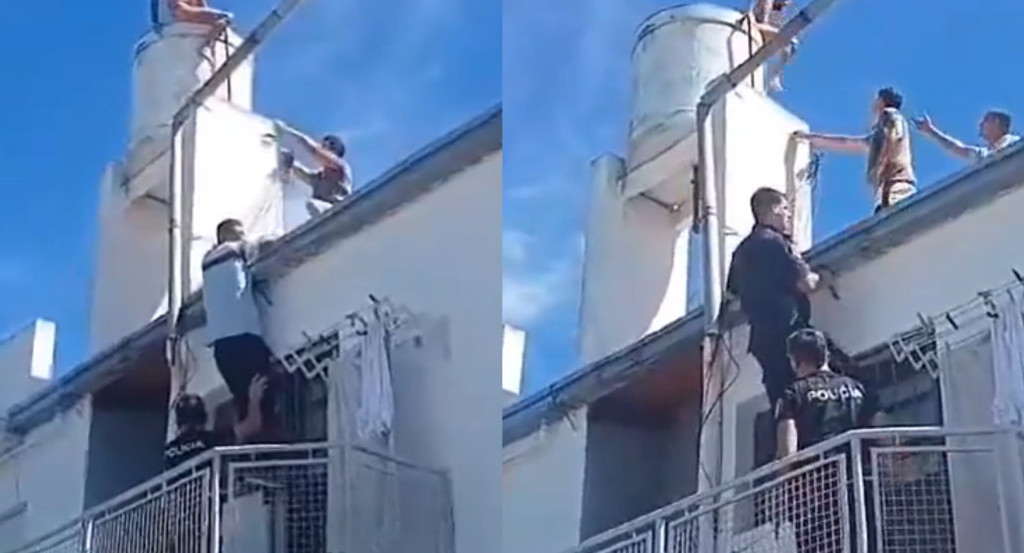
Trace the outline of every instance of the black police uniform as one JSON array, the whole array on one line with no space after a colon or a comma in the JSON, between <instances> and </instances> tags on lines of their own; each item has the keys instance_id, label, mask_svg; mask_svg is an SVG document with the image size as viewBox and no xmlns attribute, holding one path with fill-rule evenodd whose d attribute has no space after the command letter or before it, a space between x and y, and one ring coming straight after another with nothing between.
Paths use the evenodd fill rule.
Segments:
<instances>
[{"instance_id":1,"label":"black police uniform","mask_svg":"<svg viewBox=\"0 0 1024 553\"><path fill-rule=\"evenodd\" d=\"M784 390L796 377L786 352L786 340L793 331L810 327L810 300L796 285L809 268L800 255L796 252L789 236L773 228L763 225L755 225L751 233L741 241L734 252L727 285L728 290L739 298L750 325L749 352L755 357L762 368L764 385L771 404L775 404L781 397Z\"/></svg>"},{"instance_id":2,"label":"black police uniform","mask_svg":"<svg viewBox=\"0 0 1024 553\"><path fill-rule=\"evenodd\" d=\"M854 379L825 369L796 380L786 389L774 408L776 421L791 419L796 423L799 449L804 449L850 430L868 426L878 410L877 397ZM836 465L827 464L788 481L788 504L795 528L798 552L838 553L843 551L842 512L838 487L843 481Z\"/></svg>"}]
</instances>

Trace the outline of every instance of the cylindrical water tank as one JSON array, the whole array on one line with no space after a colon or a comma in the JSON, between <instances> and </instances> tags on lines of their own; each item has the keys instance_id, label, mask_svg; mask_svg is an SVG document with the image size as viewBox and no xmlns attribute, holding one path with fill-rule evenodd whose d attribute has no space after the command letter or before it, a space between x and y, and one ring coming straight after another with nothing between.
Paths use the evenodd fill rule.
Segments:
<instances>
[{"instance_id":1,"label":"cylindrical water tank","mask_svg":"<svg viewBox=\"0 0 1024 553\"><path fill-rule=\"evenodd\" d=\"M648 158L656 156L658 149L643 143L652 140L665 147L694 133L696 106L708 83L739 65L761 46L760 33L750 33L750 24L743 14L733 10L709 4L693 4L662 10L641 23L632 55L633 71L633 107L630 128L630 167L646 159L633 159L638 155ZM745 85L763 90L763 73L760 69Z\"/></svg>"},{"instance_id":2,"label":"cylindrical water tank","mask_svg":"<svg viewBox=\"0 0 1024 553\"><path fill-rule=\"evenodd\" d=\"M209 26L186 23L175 23L146 34L135 48L133 73L133 105L131 125L131 143L135 144L149 137L160 137L167 133L171 119L188 95L201 85L241 42L240 37L230 31L211 41ZM252 109L253 62L251 56L232 75L229 81L216 90L215 97L230 101L243 109Z\"/></svg>"}]
</instances>

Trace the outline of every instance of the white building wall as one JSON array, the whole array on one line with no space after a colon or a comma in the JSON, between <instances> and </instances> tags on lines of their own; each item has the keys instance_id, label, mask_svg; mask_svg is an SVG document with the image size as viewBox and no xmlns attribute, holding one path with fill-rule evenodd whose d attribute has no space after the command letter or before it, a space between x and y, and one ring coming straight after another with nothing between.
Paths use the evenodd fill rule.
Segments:
<instances>
[{"instance_id":1,"label":"white building wall","mask_svg":"<svg viewBox=\"0 0 1024 553\"><path fill-rule=\"evenodd\" d=\"M502 473L501 553L556 553L567 550L578 543L581 523L586 453L587 411L584 407L571 413L572 424L565 420L549 425L542 430L523 439L505 446Z\"/></svg>"},{"instance_id":2,"label":"white building wall","mask_svg":"<svg viewBox=\"0 0 1024 553\"><path fill-rule=\"evenodd\" d=\"M396 442L409 446L398 453L422 464L450 469L454 490L457 553L498 550L500 503L497 468L500 464L500 417L501 395L491 368L501 352L501 338L488 322L501 320L500 281L495 276L501 260L499 219L493 217L501 208L501 157L500 152L450 178L447 183L351 237L342 240L272 285L272 305L265 313L267 340L278 354L304 343L304 332L313 335L341 323L346 314L367 307L369 294L388 299L430 319L433 328L423 328L430 360L395 367L396 393ZM214 400L227 397L200 328L188 337L198 361L188 389Z\"/></svg>"},{"instance_id":3,"label":"white building wall","mask_svg":"<svg viewBox=\"0 0 1024 553\"><path fill-rule=\"evenodd\" d=\"M56 336L56 325L50 321L37 319L0 341L0 414L6 413L11 407L21 402L49 385L53 376L53 366Z\"/></svg>"},{"instance_id":4,"label":"white building wall","mask_svg":"<svg viewBox=\"0 0 1024 553\"><path fill-rule=\"evenodd\" d=\"M89 399L84 399L70 410L30 432L19 447L0 455L0 514L23 504L26 509L20 522L23 539L34 539L68 524L81 514L83 507L91 409Z\"/></svg>"}]
</instances>

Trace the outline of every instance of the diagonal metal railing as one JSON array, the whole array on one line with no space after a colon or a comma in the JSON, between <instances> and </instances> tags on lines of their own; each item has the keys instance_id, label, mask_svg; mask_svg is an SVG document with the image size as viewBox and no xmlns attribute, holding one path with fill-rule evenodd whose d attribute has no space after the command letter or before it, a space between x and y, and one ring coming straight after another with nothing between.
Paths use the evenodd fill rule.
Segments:
<instances>
[{"instance_id":1,"label":"diagonal metal railing","mask_svg":"<svg viewBox=\"0 0 1024 553\"><path fill-rule=\"evenodd\" d=\"M89 511L67 525L6 553L317 553L334 552L397 553L412 551L427 553L453 553L454 528L450 480L444 471L425 468L376 451L350 445L302 444L218 448L138 486Z\"/></svg>"},{"instance_id":2,"label":"diagonal metal railing","mask_svg":"<svg viewBox=\"0 0 1024 553\"><path fill-rule=\"evenodd\" d=\"M1024 533L1019 522L1024 519L1024 435L1020 429L955 430L928 427L856 430L810 448L783 462L773 463L715 489L696 494L584 541L568 553L806 553L939 553L983 550L989 553L1018 553L1024 550Z\"/></svg>"}]
</instances>

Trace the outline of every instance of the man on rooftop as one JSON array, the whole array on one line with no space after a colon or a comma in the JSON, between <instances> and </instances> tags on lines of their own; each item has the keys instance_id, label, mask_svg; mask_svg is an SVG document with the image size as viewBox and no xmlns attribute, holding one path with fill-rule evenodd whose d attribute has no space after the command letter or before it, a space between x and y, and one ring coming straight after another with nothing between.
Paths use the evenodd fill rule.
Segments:
<instances>
[{"instance_id":1,"label":"man on rooftop","mask_svg":"<svg viewBox=\"0 0 1024 553\"><path fill-rule=\"evenodd\" d=\"M812 147L843 152L864 153L868 155L866 176L874 198L876 213L916 193L916 179L913 166L909 128L906 120L901 112L903 96L890 86L879 90L872 104L873 125L870 133L863 136L851 136L798 132L793 137L809 140Z\"/></svg>"},{"instance_id":2,"label":"man on rooftop","mask_svg":"<svg viewBox=\"0 0 1024 553\"><path fill-rule=\"evenodd\" d=\"M916 127L923 133L937 142L944 150L953 155L969 161L978 161L1002 149L1017 143L1020 137L1011 133L1011 116L1007 112L993 109L985 113L979 124L979 134L985 142L985 146L970 146L943 132L935 126L926 113L913 121Z\"/></svg>"},{"instance_id":3,"label":"man on rooftop","mask_svg":"<svg viewBox=\"0 0 1024 553\"><path fill-rule=\"evenodd\" d=\"M312 198L305 204L310 217L316 217L342 201L352 193L353 184L352 169L345 158L346 148L341 138L333 134L327 135L318 142L280 122L280 127L294 136L308 153L322 166L318 170L309 169L295 163L294 153L286 150L281 152L281 166L284 171L295 174L298 178L310 186L312 190Z\"/></svg>"},{"instance_id":4,"label":"man on rooftop","mask_svg":"<svg viewBox=\"0 0 1024 553\"><path fill-rule=\"evenodd\" d=\"M790 0L755 0L750 12L755 27L762 37L762 44L767 43L775 37L785 22L786 16L785 12L790 4ZM781 75L783 67L789 62L796 53L798 42L794 37L788 46L782 50L778 60L770 69L767 77L770 90L782 91Z\"/></svg>"}]
</instances>

